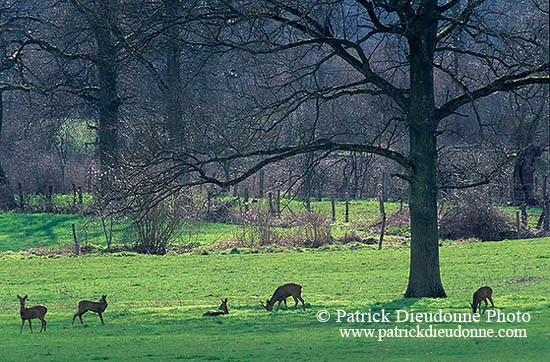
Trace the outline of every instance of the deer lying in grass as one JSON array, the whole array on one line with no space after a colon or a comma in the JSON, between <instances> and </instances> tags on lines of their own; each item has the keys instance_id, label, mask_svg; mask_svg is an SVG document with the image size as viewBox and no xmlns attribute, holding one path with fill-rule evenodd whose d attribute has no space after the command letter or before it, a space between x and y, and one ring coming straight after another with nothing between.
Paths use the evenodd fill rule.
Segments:
<instances>
[{"instance_id":1,"label":"deer lying in grass","mask_svg":"<svg viewBox=\"0 0 550 362\"><path fill-rule=\"evenodd\" d=\"M470 303L470 304L472 308L472 312L475 314L479 308L480 311L481 309L481 304L484 300L485 304L485 307L482 313L483 315L488 307L487 298L491 303L494 310L494 304L492 298L492 290L489 286L485 286L480 288L473 294L473 303Z\"/></svg>"},{"instance_id":2,"label":"deer lying in grass","mask_svg":"<svg viewBox=\"0 0 550 362\"><path fill-rule=\"evenodd\" d=\"M281 286L276 289L271 299L266 300L266 304L264 305L263 301L260 301L260 305L264 307L268 311L272 311L274 306L275 302L279 302L276 310L277 312L283 300L287 310L288 308L286 300L289 296L292 296L295 302L294 310L295 310L299 300L303 305L303 309L305 312L305 305L304 301L301 296L302 286L293 283L289 283Z\"/></svg>"},{"instance_id":3,"label":"deer lying in grass","mask_svg":"<svg viewBox=\"0 0 550 362\"><path fill-rule=\"evenodd\" d=\"M74 324L74 319L78 316L82 324L83 322L82 315L89 311L94 312L98 314L101 321L102 325L105 325L102 317L102 313L104 312L108 305L106 299L106 295L103 295L98 303L96 302L84 300L78 303L78 309L77 313L75 313L73 317L72 324Z\"/></svg>"},{"instance_id":4,"label":"deer lying in grass","mask_svg":"<svg viewBox=\"0 0 550 362\"><path fill-rule=\"evenodd\" d=\"M227 307L227 297L225 300L221 299L221 304L218 310L210 310L204 313L203 316L216 316L220 315L229 314Z\"/></svg>"},{"instance_id":5,"label":"deer lying in grass","mask_svg":"<svg viewBox=\"0 0 550 362\"><path fill-rule=\"evenodd\" d=\"M20 304L20 314L22 321L20 333L21 334L24 326L25 320L28 320L30 329L32 334L32 328L31 319L40 319L41 323L41 328L40 332L46 331L46 321L44 318L47 312L47 308L43 306L39 305L28 308L25 307L25 303L28 296L21 297L17 294Z\"/></svg>"}]
</instances>

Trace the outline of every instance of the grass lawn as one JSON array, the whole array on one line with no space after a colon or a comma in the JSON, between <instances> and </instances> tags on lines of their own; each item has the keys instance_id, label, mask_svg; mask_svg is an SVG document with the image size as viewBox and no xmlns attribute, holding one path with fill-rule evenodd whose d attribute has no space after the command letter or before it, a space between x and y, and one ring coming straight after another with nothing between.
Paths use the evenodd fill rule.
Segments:
<instances>
[{"instance_id":1,"label":"grass lawn","mask_svg":"<svg viewBox=\"0 0 550 362\"><path fill-rule=\"evenodd\" d=\"M106 242L100 220L92 217L66 214L36 214L0 213L0 251L21 251L33 248L43 248L56 249L68 244L73 244L72 226L74 222L77 232L77 236L82 246L88 243L106 248ZM191 243L207 244L223 240L231 236L238 226L219 223L212 223L201 221L189 221L180 239L174 242L179 243ZM113 225L113 246L134 242L136 238L135 230L128 221L123 220Z\"/></svg>"},{"instance_id":2,"label":"grass lawn","mask_svg":"<svg viewBox=\"0 0 550 362\"><path fill-rule=\"evenodd\" d=\"M82 246L89 243L105 249L106 243L100 219L94 217L65 214L38 214L0 213L0 251L21 251L33 248L59 248L73 243L71 223L75 223L78 238ZM350 202L348 223L344 222L345 208L345 201L336 201L336 221L331 224L332 236L340 237L353 230L362 233L367 226L377 221L379 217L378 201L368 200L356 200ZM242 232L241 227L237 225L200 221L188 221L179 239L174 240L174 244L210 244L234 240L236 236ZM114 224L112 245L117 246L127 243L133 243L136 239L136 233L129 221L124 219ZM282 212L288 214L305 211L305 203L300 201L283 199L281 203ZM331 217L331 200L311 201L311 208ZM542 210L534 208L527 208L529 226L534 228ZM408 227L394 229L390 228L386 230L386 239L392 239L393 235L400 235L407 236L409 232ZM385 204L386 213L390 215L399 209L399 201L390 201ZM513 221L517 208L503 207ZM276 228L275 231L285 234L293 231L288 229ZM363 236L378 238L377 229L376 234ZM260 201L265 204L265 199Z\"/></svg>"},{"instance_id":3,"label":"grass lawn","mask_svg":"<svg viewBox=\"0 0 550 362\"><path fill-rule=\"evenodd\" d=\"M163 256L98 256L43 258L6 253L0 257L0 361L151 360L295 361L388 360L525 360L540 361L550 354L550 238L486 243L464 243L440 247L442 276L448 297L444 299L402 299L408 273L409 249L369 250L330 252L311 251L300 253ZM468 302L476 288L486 284L492 286L494 303L503 313L527 312L531 318L529 323L486 323L462 323L461 328L526 329L527 338L387 338L380 341L375 338L341 338L339 328L416 328L417 323L334 323L337 308L352 312L384 309L387 313L400 309L418 312L469 312ZM292 311L267 312L259 306L258 300L271 296L276 286L292 281L304 285L302 295L306 302L306 312ZM17 294L29 294L29 305L42 303L48 307L48 331L38 334L40 322L34 320L35 333L31 335L27 324L21 336ZM84 325L70 323L78 300L98 298L106 293L109 306L104 314L106 325L102 327L96 314L90 313L84 316ZM201 318L202 312L217 307L221 297L229 299L229 316ZM334 318L326 324L316 321L316 313L321 310L328 310ZM458 328L458 323L433 323L434 328ZM427 328L429 323L420 323L421 328Z\"/></svg>"}]
</instances>

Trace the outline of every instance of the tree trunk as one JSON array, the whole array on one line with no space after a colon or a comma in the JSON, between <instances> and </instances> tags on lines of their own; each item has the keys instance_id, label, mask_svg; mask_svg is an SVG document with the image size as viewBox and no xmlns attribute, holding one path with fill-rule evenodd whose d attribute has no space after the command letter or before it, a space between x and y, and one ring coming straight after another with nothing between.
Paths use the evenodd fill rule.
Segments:
<instances>
[{"instance_id":1,"label":"tree trunk","mask_svg":"<svg viewBox=\"0 0 550 362\"><path fill-rule=\"evenodd\" d=\"M9 180L2 167L0 162L0 209L7 210L16 209L17 205L10 186ZM0 91L0 143L1 145L1 140L3 120L3 95Z\"/></svg>"},{"instance_id":2,"label":"tree trunk","mask_svg":"<svg viewBox=\"0 0 550 362\"><path fill-rule=\"evenodd\" d=\"M175 24L179 19L179 0L164 0L165 13L167 24L167 65L166 84L167 88L164 95L166 104L167 114L167 118L166 122L168 131L172 139L178 143L183 142L184 134L184 128L182 115L181 88L181 66L180 57L181 49L178 43L178 28Z\"/></svg>"},{"instance_id":3,"label":"tree trunk","mask_svg":"<svg viewBox=\"0 0 550 362\"><path fill-rule=\"evenodd\" d=\"M538 159L542 153L542 147L537 147L532 145L525 149L515 161L513 176L513 181L514 203L516 205L526 204L529 206L537 206L537 202L534 190L534 180L535 166Z\"/></svg>"},{"instance_id":4,"label":"tree trunk","mask_svg":"<svg viewBox=\"0 0 550 362\"><path fill-rule=\"evenodd\" d=\"M435 105L433 73L433 58L437 25L437 20L427 16L420 16L413 25L419 28L411 31L408 39L410 52L409 58L410 64L410 91L408 120L410 143L410 159L413 165L410 172L409 199L411 230L410 269L408 286L404 296L408 298L433 297L447 297L440 278L438 240L437 209L437 180L436 176L437 164L437 124L434 117ZM437 5L437 1L425 1L425 13L430 14Z\"/></svg>"},{"instance_id":5,"label":"tree trunk","mask_svg":"<svg viewBox=\"0 0 550 362\"><path fill-rule=\"evenodd\" d=\"M117 73L116 66L117 60L115 47L113 43L111 31L109 24L99 23L94 24L94 32L98 49L98 54L97 65L99 76L100 93L99 108L99 128L98 126L99 140L100 168L104 172L113 166L116 162L118 150L118 115L120 102L117 92Z\"/></svg>"}]
</instances>

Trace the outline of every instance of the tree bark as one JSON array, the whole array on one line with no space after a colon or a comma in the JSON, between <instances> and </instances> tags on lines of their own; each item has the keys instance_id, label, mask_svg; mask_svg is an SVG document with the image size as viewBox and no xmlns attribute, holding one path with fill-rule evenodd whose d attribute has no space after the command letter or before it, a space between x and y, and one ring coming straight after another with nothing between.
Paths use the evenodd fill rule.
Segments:
<instances>
[{"instance_id":1,"label":"tree bark","mask_svg":"<svg viewBox=\"0 0 550 362\"><path fill-rule=\"evenodd\" d=\"M410 65L410 92L408 120L410 143L410 159L413 165L410 172L409 199L411 231L410 268L408 286L404 296L413 298L418 297L447 297L440 278L437 214L437 180L436 176L437 164L437 123L435 119L435 104L433 70L433 58L436 41L437 20L428 16L421 16L413 25L418 28L410 32L408 38L410 53L409 57ZM425 1L425 13L430 14L437 5L437 1Z\"/></svg>"},{"instance_id":2,"label":"tree bark","mask_svg":"<svg viewBox=\"0 0 550 362\"><path fill-rule=\"evenodd\" d=\"M543 151L542 147L532 145L525 149L516 160L514 165L513 178L514 204L517 205L526 204L529 206L537 206L537 202L534 189L534 182L535 166L538 159L541 155Z\"/></svg>"},{"instance_id":3,"label":"tree bark","mask_svg":"<svg viewBox=\"0 0 550 362\"><path fill-rule=\"evenodd\" d=\"M166 104L167 114L166 122L168 131L172 139L178 143L183 142L184 134L184 127L182 115L181 86L181 66L180 57L181 49L178 43L178 27L174 24L178 21L179 7L179 0L164 0L165 11L165 15L168 27L167 53L167 59L166 90L164 95Z\"/></svg>"},{"instance_id":4,"label":"tree bark","mask_svg":"<svg viewBox=\"0 0 550 362\"><path fill-rule=\"evenodd\" d=\"M15 209L17 206L12 190L10 186L9 180L2 167L0 162L0 209L8 210ZM0 92L0 143L1 145L1 140L3 121L3 92Z\"/></svg>"},{"instance_id":5,"label":"tree bark","mask_svg":"<svg viewBox=\"0 0 550 362\"><path fill-rule=\"evenodd\" d=\"M99 106L99 128L98 126L99 142L100 166L102 171L104 172L113 166L116 162L118 150L118 115L120 102L117 92L117 71L116 66L117 62L116 49L113 42L110 25L108 24L108 20L104 19L102 23L97 23L93 24L95 38L97 43L98 51L97 65L99 76L100 93Z\"/></svg>"}]
</instances>

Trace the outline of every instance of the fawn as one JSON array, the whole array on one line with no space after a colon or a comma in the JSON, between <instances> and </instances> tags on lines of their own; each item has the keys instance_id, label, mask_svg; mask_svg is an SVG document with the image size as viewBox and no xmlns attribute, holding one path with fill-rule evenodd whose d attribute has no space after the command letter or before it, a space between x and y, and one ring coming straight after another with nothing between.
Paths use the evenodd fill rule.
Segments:
<instances>
[{"instance_id":1,"label":"fawn","mask_svg":"<svg viewBox=\"0 0 550 362\"><path fill-rule=\"evenodd\" d=\"M274 306L275 302L279 302L276 310L277 312L283 300L287 310L288 308L286 300L289 296L292 296L295 302L294 310L295 310L299 300L303 305L303 309L305 312L305 306L304 301L301 296L302 286L292 283L288 283L277 288L274 293L272 297L266 301L266 305L264 305L263 301L260 301L260 305L264 307L268 311L272 311Z\"/></svg>"},{"instance_id":2,"label":"fawn","mask_svg":"<svg viewBox=\"0 0 550 362\"><path fill-rule=\"evenodd\" d=\"M25 307L25 303L28 296L26 295L23 297L17 295L20 303L20 314L22 321L20 332L21 335L24 326L25 320L28 320L30 329L32 334L32 327L31 320L36 318L40 319L41 323L41 328L40 332L46 331L46 321L44 318L47 312L47 308L43 306L39 305L35 306L29 308Z\"/></svg>"},{"instance_id":3,"label":"fawn","mask_svg":"<svg viewBox=\"0 0 550 362\"><path fill-rule=\"evenodd\" d=\"M473 313L476 313L478 309L481 310L481 304L484 300L485 304L485 307L482 313L483 315L488 307L487 298L491 303L494 310L494 304L492 298L492 289L488 286L484 286L480 288L473 294L473 303L470 303L472 310Z\"/></svg>"},{"instance_id":4,"label":"fawn","mask_svg":"<svg viewBox=\"0 0 550 362\"><path fill-rule=\"evenodd\" d=\"M227 307L227 297L225 300L221 299L221 304L218 310L210 310L204 313L203 316L216 316L220 315L229 314Z\"/></svg>"},{"instance_id":5,"label":"fawn","mask_svg":"<svg viewBox=\"0 0 550 362\"><path fill-rule=\"evenodd\" d=\"M77 313L75 313L73 317L72 324L74 324L74 319L78 316L82 324L83 323L82 319L82 315L89 311L94 312L98 314L101 321L102 325L105 325L102 317L102 313L106 310L108 304L106 300L106 295L103 295L98 303L96 302L84 300L78 303L78 309Z\"/></svg>"}]
</instances>

